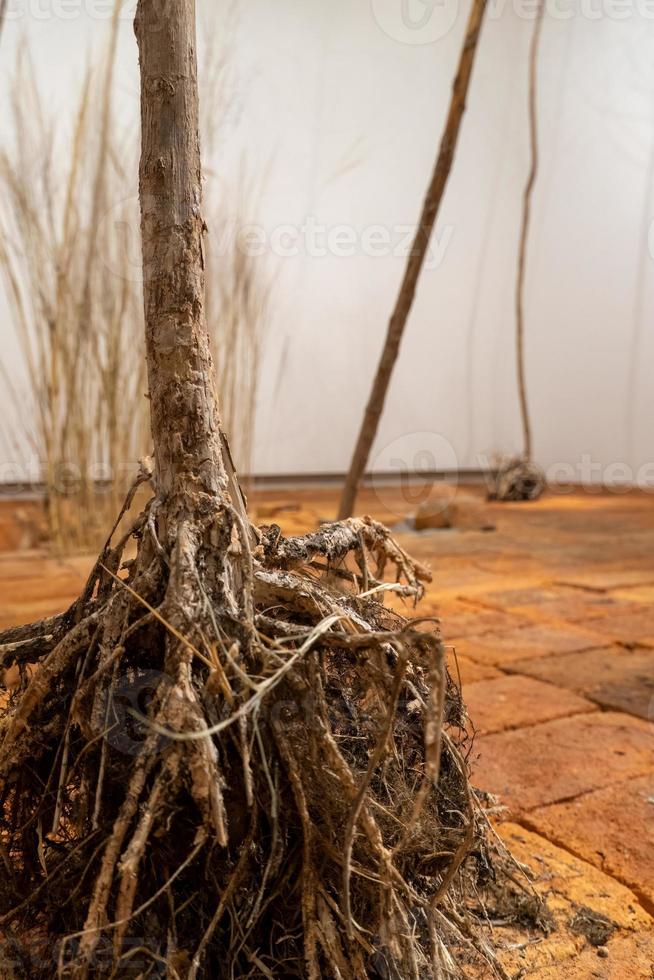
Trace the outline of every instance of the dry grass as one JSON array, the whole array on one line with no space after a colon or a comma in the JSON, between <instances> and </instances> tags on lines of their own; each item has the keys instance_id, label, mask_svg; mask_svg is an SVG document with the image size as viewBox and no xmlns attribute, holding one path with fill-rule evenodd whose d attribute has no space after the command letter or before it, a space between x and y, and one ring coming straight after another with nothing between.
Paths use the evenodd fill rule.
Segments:
<instances>
[{"instance_id":1,"label":"dry grass","mask_svg":"<svg viewBox=\"0 0 654 980\"><path fill-rule=\"evenodd\" d=\"M136 470L138 457L150 452L143 345L143 320L137 187L137 132L124 134L114 111L119 1L101 62L88 72L68 122L54 115L38 85L28 49L23 45L17 58L11 93L13 143L0 150L0 181L3 203L0 213L0 263L14 331L18 339L29 392L29 405L21 405L21 390L5 369L2 376L15 406L19 406L17 436L4 424L13 457L24 465L28 457L36 457L45 493L48 536L57 552L97 548ZM254 400L260 344L268 307L268 278L262 263L241 250L234 235L220 254L207 245L207 314L214 345L225 421L239 468L250 472L254 426ZM207 107L204 142L215 148L232 94L227 45L208 44L202 75ZM255 204L257 181L244 181L235 193L219 194L218 180L208 179L206 208L210 227L218 228L227 217L237 225Z\"/></svg>"},{"instance_id":2,"label":"dry grass","mask_svg":"<svg viewBox=\"0 0 654 980\"><path fill-rule=\"evenodd\" d=\"M95 541L109 514L95 490L98 482L110 486L103 496L112 512L123 490L116 477L143 440L145 414L142 407L144 379L140 368L125 375L121 370L127 352L142 344L141 300L130 273L118 229L109 221L103 220L113 202L129 195L130 180L122 166L112 108L113 81L118 24L116 15L101 68L87 74L72 120L70 139L62 151L56 139L55 120L37 84L29 52L25 46L19 50L11 92L14 145L0 151L0 172L4 203L1 215L0 260L13 321L27 373L32 406L21 414L22 435L39 461L46 494L49 531L55 547L82 547ZM132 358L131 363L141 365L143 358Z\"/></svg>"}]
</instances>

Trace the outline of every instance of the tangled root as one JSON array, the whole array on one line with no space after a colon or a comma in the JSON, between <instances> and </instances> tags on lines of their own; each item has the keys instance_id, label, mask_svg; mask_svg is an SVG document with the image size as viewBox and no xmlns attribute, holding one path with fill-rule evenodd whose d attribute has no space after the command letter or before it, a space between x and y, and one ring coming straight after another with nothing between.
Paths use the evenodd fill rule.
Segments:
<instances>
[{"instance_id":1,"label":"tangled root","mask_svg":"<svg viewBox=\"0 0 654 980\"><path fill-rule=\"evenodd\" d=\"M536 501L542 494L546 487L545 475L539 466L522 456L503 461L495 475L493 485L488 495L490 500L506 502Z\"/></svg>"},{"instance_id":2,"label":"tangled root","mask_svg":"<svg viewBox=\"0 0 654 980\"><path fill-rule=\"evenodd\" d=\"M0 634L1 665L19 667L22 680L0 720L0 933L3 943L2 976L41 978L169 977L181 980L221 977L441 978L459 976L466 963L481 962L493 975L505 977L479 924L478 888L493 874L485 841L485 818L469 785L461 700L446 672L442 645L434 621L407 621L383 607L385 591L418 601L430 572L410 559L382 526L367 518L324 526L315 533L285 540L278 527L251 528L226 500L196 519L162 524L163 506L154 499L117 544L107 543L80 598L63 616ZM125 561L125 549L132 536L137 542L136 559Z\"/></svg>"}]
</instances>

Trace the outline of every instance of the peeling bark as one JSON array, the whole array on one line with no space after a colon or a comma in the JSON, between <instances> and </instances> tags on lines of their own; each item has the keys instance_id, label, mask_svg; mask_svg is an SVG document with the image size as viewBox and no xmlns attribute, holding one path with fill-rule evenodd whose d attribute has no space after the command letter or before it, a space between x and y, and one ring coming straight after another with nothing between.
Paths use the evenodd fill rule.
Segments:
<instances>
[{"instance_id":1,"label":"peeling bark","mask_svg":"<svg viewBox=\"0 0 654 980\"><path fill-rule=\"evenodd\" d=\"M152 434L156 461L156 488L170 515L198 515L215 504L228 488L237 507L243 511L240 491L220 424L213 367L204 311L205 282L203 240L206 227L203 219L194 0L163 3L158 0L140 0L134 23L140 53L142 148L140 178L147 361Z\"/></svg>"},{"instance_id":2,"label":"peeling bark","mask_svg":"<svg viewBox=\"0 0 654 980\"><path fill-rule=\"evenodd\" d=\"M160 968L179 980L207 980L215 976L321 976L356 980L375 975L436 978L460 975L455 959L485 961L494 977L508 977L480 935L476 908L486 859L485 821L469 790L462 700L447 675L444 649L433 620L414 623L386 609L379 598L389 589L408 600L419 600L431 572L410 559L385 528L368 518L330 525L296 539L284 539L278 527L255 529L247 519L219 420L203 312L202 234L193 0L140 0L136 24L143 76L143 155L141 171L147 348L156 474L146 460L120 517L128 510L138 485L151 480L156 494L115 545L116 524L77 602L64 617L0 635L0 664L19 663L26 650L37 657L0 713L0 837L12 859L0 863L0 927L18 938L36 935L55 950L60 980L108 980ZM28 948L23 976L52 980L54 961L31 962ZM124 560L129 538L137 539L136 557ZM447 719L458 731L456 743L442 732ZM472 849L481 857L467 869L463 860Z\"/></svg>"}]
</instances>

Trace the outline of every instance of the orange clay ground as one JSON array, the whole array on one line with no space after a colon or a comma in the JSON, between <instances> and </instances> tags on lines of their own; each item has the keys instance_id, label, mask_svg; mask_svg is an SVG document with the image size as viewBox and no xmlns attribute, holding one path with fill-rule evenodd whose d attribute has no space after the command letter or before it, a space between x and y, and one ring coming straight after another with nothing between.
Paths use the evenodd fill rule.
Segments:
<instances>
[{"instance_id":1,"label":"orange clay ground","mask_svg":"<svg viewBox=\"0 0 654 980\"><path fill-rule=\"evenodd\" d=\"M537 890L547 897L556 927L548 937L519 933L496 920L493 927L509 975L543 980L624 979L654 978L654 606L654 494L551 493L536 504L484 505L480 488L466 488L478 507L468 525L494 524L496 530L441 530L399 533L400 540L413 555L431 566L435 578L421 607L424 614L440 615L453 673L460 672L469 713L478 732L472 754L475 785L498 796L506 809L497 817L497 828L516 856L535 872ZM85 557L58 561L37 550L16 550L29 543L34 504L3 502L0 509L0 628L61 611L77 594L91 561ZM300 533L335 513L337 491L328 487L259 491L252 495L251 508L258 523L278 523L286 533ZM363 491L357 508L393 526L416 506L398 487ZM598 948L569 926L589 909L607 917L616 927Z\"/></svg>"}]
</instances>

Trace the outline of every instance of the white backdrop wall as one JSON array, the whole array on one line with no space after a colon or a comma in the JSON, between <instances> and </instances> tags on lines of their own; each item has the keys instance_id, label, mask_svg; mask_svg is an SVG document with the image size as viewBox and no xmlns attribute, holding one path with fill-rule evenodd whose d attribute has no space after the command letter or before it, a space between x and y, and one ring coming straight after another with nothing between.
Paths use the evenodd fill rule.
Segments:
<instances>
[{"instance_id":1,"label":"white backdrop wall","mask_svg":"<svg viewBox=\"0 0 654 980\"><path fill-rule=\"evenodd\" d=\"M462 0L241 0L228 40L237 75L238 111L218 159L205 162L229 181L247 159L249 172L267 173L256 222L265 262L274 279L274 315L268 330L260 384L254 469L258 474L339 473L346 468L404 265L407 233L416 222L442 128L468 5ZM654 369L652 221L654 214L654 7L645 0L555 0L546 13L539 73L541 168L535 195L527 283L527 362L536 456L553 474L587 478L654 477L654 468L641 469L654 455ZM515 270L522 190L528 167L526 74L534 4L492 0L483 32L455 165L440 215L429 266L423 275L373 454L373 468L391 471L400 459L411 466L417 447L432 449L434 466L478 468L481 455L521 448L513 349ZM5 92L17 45L26 35L52 105L66 118L67 99L82 78L90 45L97 53L105 35L108 0L13 0L0 47L0 88ZM139 118L136 48L128 15L121 31L118 108L128 126ZM0 299L1 357L16 378L21 365L4 300ZM5 419L17 410L3 392L0 403ZM0 118L0 139L9 138L5 111ZM217 0L203 0L200 13L207 13Z\"/></svg>"}]
</instances>

